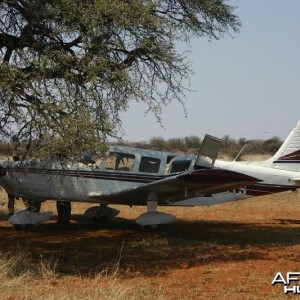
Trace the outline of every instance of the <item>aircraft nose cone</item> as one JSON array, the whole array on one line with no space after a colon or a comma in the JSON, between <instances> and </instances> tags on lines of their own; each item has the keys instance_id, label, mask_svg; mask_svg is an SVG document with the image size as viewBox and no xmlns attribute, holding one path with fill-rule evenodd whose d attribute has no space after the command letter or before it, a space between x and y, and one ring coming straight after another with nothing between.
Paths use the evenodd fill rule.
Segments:
<instances>
[{"instance_id":1,"label":"aircraft nose cone","mask_svg":"<svg viewBox=\"0 0 300 300\"><path fill-rule=\"evenodd\" d=\"M4 167L0 166L0 177L2 177L6 175L6 171Z\"/></svg>"}]
</instances>

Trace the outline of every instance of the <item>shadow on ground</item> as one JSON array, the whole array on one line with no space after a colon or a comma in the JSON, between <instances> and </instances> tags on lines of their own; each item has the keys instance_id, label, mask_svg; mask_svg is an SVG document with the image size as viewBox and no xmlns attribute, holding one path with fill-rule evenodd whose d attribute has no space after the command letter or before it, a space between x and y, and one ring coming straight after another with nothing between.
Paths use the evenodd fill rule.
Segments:
<instances>
[{"instance_id":1,"label":"shadow on ground","mask_svg":"<svg viewBox=\"0 0 300 300\"><path fill-rule=\"evenodd\" d=\"M100 226L94 224L73 222L68 228L59 229L55 224L54 219L49 222L29 231L15 231L4 221L0 221L1 251L14 253L22 251L34 262L38 262L42 258L46 260L58 259L57 270L60 274L88 276L104 271L113 272L117 267L120 272L130 276L142 275L147 276L153 276L166 273L171 269L180 268L187 268L214 263L255 260L267 260L272 259L269 254L272 250L300 244L300 228L298 220L276 220L271 224L260 224L208 221L193 221L179 220L175 223L166 226L157 232L147 232L138 227L133 220L115 218ZM300 257L290 257L290 259L298 261Z\"/></svg>"}]
</instances>

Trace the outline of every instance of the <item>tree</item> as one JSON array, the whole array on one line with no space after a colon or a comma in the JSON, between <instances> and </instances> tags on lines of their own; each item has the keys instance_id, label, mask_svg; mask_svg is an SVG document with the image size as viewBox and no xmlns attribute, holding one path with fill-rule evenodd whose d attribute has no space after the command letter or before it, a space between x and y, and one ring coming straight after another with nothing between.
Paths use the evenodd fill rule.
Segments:
<instances>
[{"instance_id":1,"label":"tree","mask_svg":"<svg viewBox=\"0 0 300 300\"><path fill-rule=\"evenodd\" d=\"M232 141L232 140L229 135L224 135L222 139L223 141L223 146L224 148L228 148L230 144Z\"/></svg>"},{"instance_id":2,"label":"tree","mask_svg":"<svg viewBox=\"0 0 300 300\"><path fill-rule=\"evenodd\" d=\"M243 146L247 143L247 139L244 137L242 137L238 139L238 144Z\"/></svg>"},{"instance_id":3,"label":"tree","mask_svg":"<svg viewBox=\"0 0 300 300\"><path fill-rule=\"evenodd\" d=\"M121 125L120 112L126 110L131 101L145 102L160 123L160 114L163 107L172 101L178 101L183 104L185 90L183 82L190 74L191 70L184 54L178 53L175 43L179 41L188 42L191 37L221 38L223 34L237 32L240 24L232 6L228 5L226 0L130 0L1 0L0 5L0 82L0 140L10 141L13 136L21 142L26 143L28 151L34 151L36 156L58 151L70 155L75 155L82 151L103 145L109 136L117 136Z\"/></svg>"},{"instance_id":4,"label":"tree","mask_svg":"<svg viewBox=\"0 0 300 300\"><path fill-rule=\"evenodd\" d=\"M190 136L186 136L184 139L186 146L187 149L198 148L199 148L201 144L201 140L198 136L192 135Z\"/></svg>"},{"instance_id":5,"label":"tree","mask_svg":"<svg viewBox=\"0 0 300 300\"><path fill-rule=\"evenodd\" d=\"M163 137L152 137L149 142L149 145L150 149L157 150L165 151L166 149L166 142Z\"/></svg>"},{"instance_id":6,"label":"tree","mask_svg":"<svg viewBox=\"0 0 300 300\"><path fill-rule=\"evenodd\" d=\"M166 146L168 151L173 151L171 152L178 151L185 151L186 149L184 141L182 138L171 138L167 140Z\"/></svg>"},{"instance_id":7,"label":"tree","mask_svg":"<svg viewBox=\"0 0 300 300\"><path fill-rule=\"evenodd\" d=\"M275 136L267 140L262 143L262 149L268 153L271 154L275 154L278 150L282 144L283 143L281 139L278 137Z\"/></svg>"}]
</instances>

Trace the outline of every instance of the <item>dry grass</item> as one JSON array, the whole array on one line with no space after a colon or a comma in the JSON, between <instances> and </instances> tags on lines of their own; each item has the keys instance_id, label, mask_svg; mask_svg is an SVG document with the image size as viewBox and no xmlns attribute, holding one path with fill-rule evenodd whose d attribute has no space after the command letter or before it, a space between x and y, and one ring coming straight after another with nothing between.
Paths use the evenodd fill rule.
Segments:
<instances>
[{"instance_id":1,"label":"dry grass","mask_svg":"<svg viewBox=\"0 0 300 300\"><path fill-rule=\"evenodd\" d=\"M0 290L13 290L17 289L21 287L24 281L24 280L27 276L27 274L22 271L20 273L19 266L19 265L22 260L22 259L21 255L11 256L9 254L0 252Z\"/></svg>"},{"instance_id":2,"label":"dry grass","mask_svg":"<svg viewBox=\"0 0 300 300\"><path fill-rule=\"evenodd\" d=\"M56 268L59 261L57 258L44 260L44 258L34 263L31 258L26 257L22 254L15 253L9 257L5 254L0 260L0 299L59 299L63 300L76 299L136 299L136 297L149 298L156 295L159 299L159 294L153 291L141 280L137 281L133 284L124 284L122 278L119 274L118 269L118 265L114 266L111 270L105 269L96 274L92 274L87 277L78 275L76 276L63 275L57 272Z\"/></svg>"},{"instance_id":3,"label":"dry grass","mask_svg":"<svg viewBox=\"0 0 300 300\"><path fill-rule=\"evenodd\" d=\"M5 205L1 208L2 214L0 221L0 299L58 299L62 300L77 299L268 299L287 299L280 286L271 286L271 282L277 272L297 271L300 258L300 225L299 194L291 193L280 194L208 207L183 208L167 207L160 210L177 215L177 222L166 226L162 231L154 233L144 232L135 225L134 219L146 209L139 207L129 208L122 206L116 207L121 210L120 216L101 226L86 223L79 217L88 204L73 204L72 224L69 229L58 230L54 225L55 217L39 227L26 232L16 232L9 226L5 212ZM55 203L43 203L43 210L55 210ZM3 192L0 196L0 203L7 199ZM18 207L22 208L22 203L18 203Z\"/></svg>"}]
</instances>

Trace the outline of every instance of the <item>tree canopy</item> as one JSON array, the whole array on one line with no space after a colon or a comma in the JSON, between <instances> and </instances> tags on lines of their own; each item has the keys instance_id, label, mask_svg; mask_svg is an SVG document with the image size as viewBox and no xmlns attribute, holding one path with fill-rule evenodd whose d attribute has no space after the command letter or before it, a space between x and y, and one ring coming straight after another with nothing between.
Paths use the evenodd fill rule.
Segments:
<instances>
[{"instance_id":1,"label":"tree canopy","mask_svg":"<svg viewBox=\"0 0 300 300\"><path fill-rule=\"evenodd\" d=\"M117 136L121 122L119 114L135 101L146 103L149 110L154 113L159 121L161 109L173 100L183 103L185 90L184 82L190 74L191 68L184 54L177 52L176 41L188 42L191 37L205 37L209 39L218 39L226 33L234 33L238 31L240 24L233 7L224 0L60 0L0 0L0 139L6 142L11 140L26 143L28 152L40 155L55 152L61 152L71 157L83 151L94 148L100 149L109 136Z\"/></svg>"}]
</instances>

